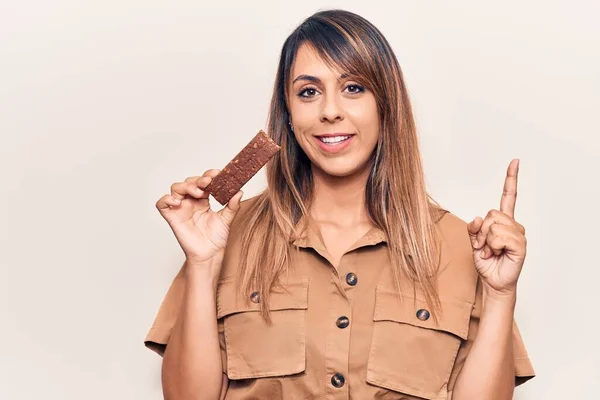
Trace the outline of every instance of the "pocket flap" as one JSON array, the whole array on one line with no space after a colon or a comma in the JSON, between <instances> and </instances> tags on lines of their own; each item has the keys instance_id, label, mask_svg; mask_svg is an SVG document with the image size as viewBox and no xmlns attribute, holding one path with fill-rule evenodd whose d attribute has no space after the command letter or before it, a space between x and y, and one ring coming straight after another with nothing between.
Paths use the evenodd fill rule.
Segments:
<instances>
[{"instance_id":1,"label":"pocket flap","mask_svg":"<svg viewBox=\"0 0 600 400\"><path fill-rule=\"evenodd\" d=\"M271 311L295 309L307 309L308 305L308 278L304 279L289 281L282 285L277 287L271 292L269 308ZM237 292L237 288L234 280L229 280L219 283L217 294L217 317L218 319L231 314L242 312L260 311L260 304L250 301L251 292L245 296L240 296Z\"/></svg>"},{"instance_id":2,"label":"pocket flap","mask_svg":"<svg viewBox=\"0 0 600 400\"><path fill-rule=\"evenodd\" d=\"M402 294L402 299L398 292L390 288L378 286L376 289L376 302L374 316L374 321L394 321L428 329L438 330L451 333L466 341L469 328L469 323L473 305L470 303L456 299L440 298L442 308L441 315L438 315L438 322L435 321L432 315L427 315L429 308L425 300L413 297L405 293Z\"/></svg>"}]
</instances>

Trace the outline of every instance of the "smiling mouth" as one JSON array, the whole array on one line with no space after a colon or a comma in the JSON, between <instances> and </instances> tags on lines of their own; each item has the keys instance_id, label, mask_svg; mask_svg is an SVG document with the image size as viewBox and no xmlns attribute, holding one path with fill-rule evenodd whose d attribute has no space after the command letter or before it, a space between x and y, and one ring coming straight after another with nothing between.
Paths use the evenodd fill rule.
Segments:
<instances>
[{"instance_id":1,"label":"smiling mouth","mask_svg":"<svg viewBox=\"0 0 600 400\"><path fill-rule=\"evenodd\" d=\"M354 135L340 135L338 136L325 136L317 137L317 139L321 141L323 143L330 145L334 145L345 141L351 138Z\"/></svg>"}]
</instances>

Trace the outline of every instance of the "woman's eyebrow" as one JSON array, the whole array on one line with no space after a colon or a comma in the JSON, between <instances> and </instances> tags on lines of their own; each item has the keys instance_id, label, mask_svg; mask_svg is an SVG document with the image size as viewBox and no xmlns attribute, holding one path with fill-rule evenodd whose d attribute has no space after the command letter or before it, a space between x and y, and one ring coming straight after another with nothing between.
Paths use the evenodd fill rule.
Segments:
<instances>
[{"instance_id":1,"label":"woman's eyebrow","mask_svg":"<svg viewBox=\"0 0 600 400\"><path fill-rule=\"evenodd\" d=\"M311 82L318 84L322 83L321 79L317 77L309 75L301 74L294 79L292 83L293 84L299 80L303 80ZM348 77L350 75L346 73L343 73L338 79L338 80L342 80Z\"/></svg>"},{"instance_id":2,"label":"woman's eyebrow","mask_svg":"<svg viewBox=\"0 0 600 400\"><path fill-rule=\"evenodd\" d=\"M307 75L302 74L302 75L297 76L293 81L292 84L293 84L298 81L302 80L309 81L315 83L321 83L321 80L315 76Z\"/></svg>"}]
</instances>

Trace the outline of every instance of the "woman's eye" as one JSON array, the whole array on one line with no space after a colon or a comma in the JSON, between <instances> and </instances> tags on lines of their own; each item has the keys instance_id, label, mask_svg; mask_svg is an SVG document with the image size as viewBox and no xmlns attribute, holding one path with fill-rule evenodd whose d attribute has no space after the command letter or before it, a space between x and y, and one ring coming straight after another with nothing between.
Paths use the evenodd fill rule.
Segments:
<instances>
[{"instance_id":1,"label":"woman's eye","mask_svg":"<svg viewBox=\"0 0 600 400\"><path fill-rule=\"evenodd\" d=\"M306 88L299 92L298 96L300 97L304 97L308 98L313 97L317 94L317 90L314 88Z\"/></svg>"},{"instance_id":2,"label":"woman's eye","mask_svg":"<svg viewBox=\"0 0 600 400\"><path fill-rule=\"evenodd\" d=\"M319 94L318 90L315 88L309 87L302 90L298 93L298 96L304 98L312 98ZM351 94L358 94L364 92L365 88L360 85L356 84L353 84L346 86L345 91L346 91Z\"/></svg>"},{"instance_id":3,"label":"woman's eye","mask_svg":"<svg viewBox=\"0 0 600 400\"><path fill-rule=\"evenodd\" d=\"M346 89L349 93L353 94L360 93L364 91L364 88L361 86L356 84L352 84L347 86Z\"/></svg>"}]
</instances>

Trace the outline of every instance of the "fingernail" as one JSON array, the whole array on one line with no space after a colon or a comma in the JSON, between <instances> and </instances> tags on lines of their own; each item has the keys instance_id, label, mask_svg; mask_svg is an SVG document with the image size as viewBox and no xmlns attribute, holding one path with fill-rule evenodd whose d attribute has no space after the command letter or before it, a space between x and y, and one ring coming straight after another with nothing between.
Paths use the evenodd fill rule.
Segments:
<instances>
[{"instance_id":1,"label":"fingernail","mask_svg":"<svg viewBox=\"0 0 600 400\"><path fill-rule=\"evenodd\" d=\"M485 248L481 250L480 255L482 258L485 258Z\"/></svg>"}]
</instances>

